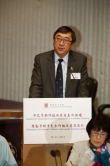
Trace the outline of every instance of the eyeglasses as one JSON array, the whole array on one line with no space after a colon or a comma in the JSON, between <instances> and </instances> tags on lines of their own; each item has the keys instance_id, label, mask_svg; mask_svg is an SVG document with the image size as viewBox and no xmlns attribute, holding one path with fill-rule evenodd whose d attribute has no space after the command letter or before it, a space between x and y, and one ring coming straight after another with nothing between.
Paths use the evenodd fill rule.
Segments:
<instances>
[{"instance_id":1,"label":"eyeglasses","mask_svg":"<svg viewBox=\"0 0 110 166\"><path fill-rule=\"evenodd\" d=\"M90 132L92 133L92 135L96 137L99 136L102 138L105 138L107 135L107 133L101 133L94 131Z\"/></svg>"},{"instance_id":2,"label":"eyeglasses","mask_svg":"<svg viewBox=\"0 0 110 166\"><path fill-rule=\"evenodd\" d=\"M67 44L73 41L69 41L68 39L63 39L59 37L56 37L55 40L56 42L60 43L62 40L64 44Z\"/></svg>"}]
</instances>

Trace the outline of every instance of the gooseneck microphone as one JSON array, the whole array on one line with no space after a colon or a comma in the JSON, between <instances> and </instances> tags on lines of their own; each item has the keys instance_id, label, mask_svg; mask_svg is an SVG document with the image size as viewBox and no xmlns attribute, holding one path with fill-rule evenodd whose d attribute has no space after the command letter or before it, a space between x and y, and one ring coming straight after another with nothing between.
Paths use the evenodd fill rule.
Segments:
<instances>
[{"instance_id":1,"label":"gooseneck microphone","mask_svg":"<svg viewBox=\"0 0 110 166\"><path fill-rule=\"evenodd\" d=\"M75 81L77 87L80 95L82 96L80 97L83 97L82 93L77 83L73 73L73 67L68 66L68 69L70 73Z\"/></svg>"}]
</instances>

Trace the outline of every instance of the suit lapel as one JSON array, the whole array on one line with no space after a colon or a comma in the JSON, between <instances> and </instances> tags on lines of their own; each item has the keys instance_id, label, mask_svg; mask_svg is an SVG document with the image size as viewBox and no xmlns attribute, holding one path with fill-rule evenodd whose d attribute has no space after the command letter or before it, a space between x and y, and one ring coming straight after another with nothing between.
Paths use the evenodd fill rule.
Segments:
<instances>
[{"instance_id":1,"label":"suit lapel","mask_svg":"<svg viewBox=\"0 0 110 166\"><path fill-rule=\"evenodd\" d=\"M50 78L51 83L53 88L54 94L55 92L55 68L54 55L54 51L51 51L50 54L47 59L47 65Z\"/></svg>"},{"instance_id":2,"label":"suit lapel","mask_svg":"<svg viewBox=\"0 0 110 166\"><path fill-rule=\"evenodd\" d=\"M76 57L74 53L75 52L70 51L69 53L68 64L69 67L73 67L73 71L74 69L76 59ZM66 85L66 89L65 94L69 86L71 80L70 77L70 71L67 67L67 76Z\"/></svg>"},{"instance_id":3,"label":"suit lapel","mask_svg":"<svg viewBox=\"0 0 110 166\"><path fill-rule=\"evenodd\" d=\"M53 88L54 94L55 92L55 68L54 55L54 51L55 50L51 51L47 59L47 63L48 71L50 78L51 83ZM69 67L73 67L73 71L74 69L76 59L76 57L73 51L71 51L69 52L68 65ZM71 80L70 77L70 72L67 68L67 76L66 85L66 89L65 94L67 91Z\"/></svg>"}]
</instances>

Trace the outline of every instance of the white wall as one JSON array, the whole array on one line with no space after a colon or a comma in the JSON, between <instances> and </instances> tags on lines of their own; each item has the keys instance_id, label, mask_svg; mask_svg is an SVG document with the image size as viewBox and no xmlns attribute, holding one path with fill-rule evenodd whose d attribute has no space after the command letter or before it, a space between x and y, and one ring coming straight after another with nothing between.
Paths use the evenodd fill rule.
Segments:
<instances>
[{"instance_id":1,"label":"white wall","mask_svg":"<svg viewBox=\"0 0 110 166\"><path fill-rule=\"evenodd\" d=\"M31 80L31 74L33 66L34 58L36 54L53 49L52 42L53 44L53 34L56 29L60 26L65 25L72 27L76 33L77 37L77 41L76 45L74 49L86 55L88 59L88 68L89 76L93 77L97 79L99 84L98 87L97 97L96 101L97 105L104 103L110 103L110 89L109 91L110 83L110 0L0 0L0 98L12 100L21 101L24 97L28 97L28 93Z\"/></svg>"}]
</instances>

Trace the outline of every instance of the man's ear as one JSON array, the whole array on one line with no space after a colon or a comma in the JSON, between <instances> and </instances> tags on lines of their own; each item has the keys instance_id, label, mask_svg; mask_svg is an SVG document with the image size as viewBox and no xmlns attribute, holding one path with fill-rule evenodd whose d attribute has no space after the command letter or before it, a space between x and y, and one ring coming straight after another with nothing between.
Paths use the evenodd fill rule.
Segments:
<instances>
[{"instance_id":1,"label":"man's ear","mask_svg":"<svg viewBox=\"0 0 110 166\"><path fill-rule=\"evenodd\" d=\"M71 49L74 47L75 43L75 42L71 44Z\"/></svg>"}]
</instances>

